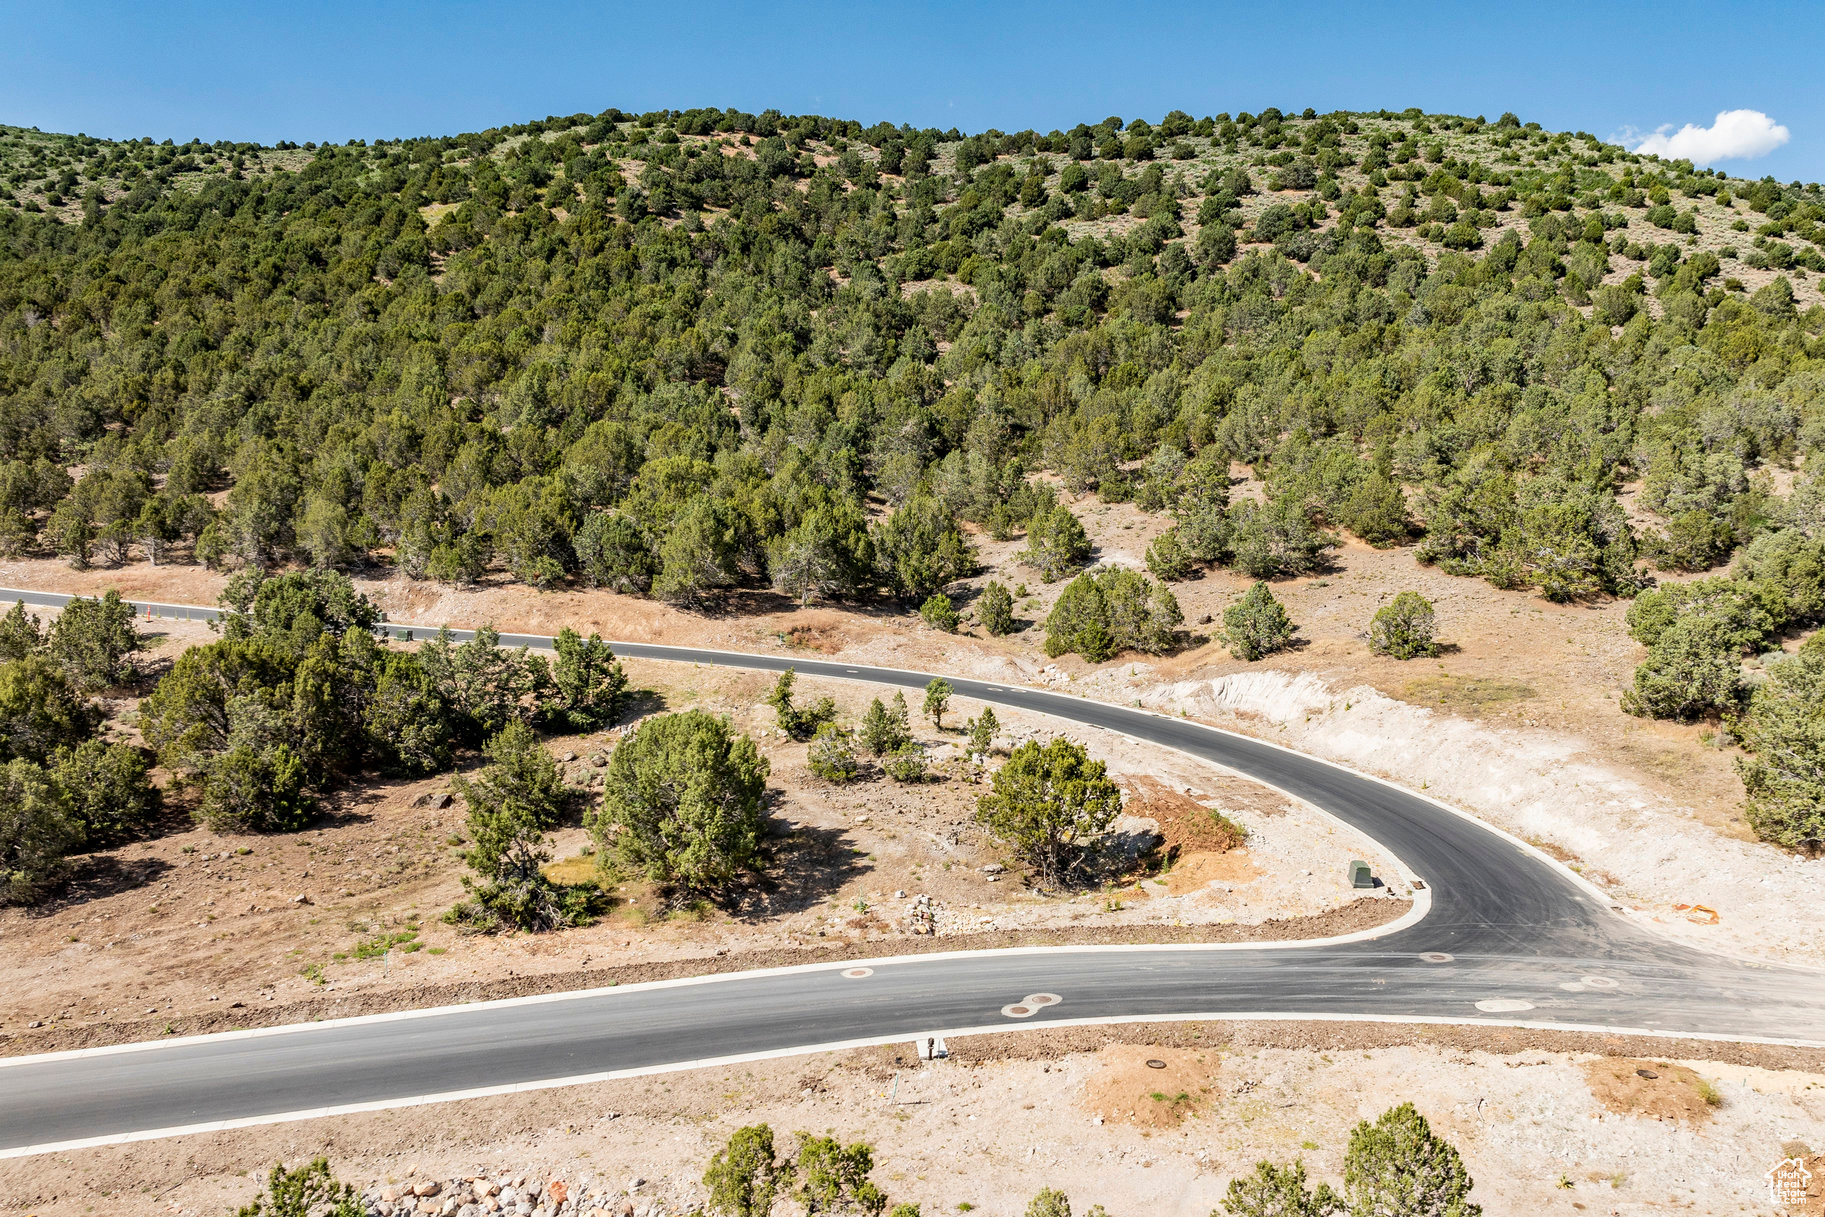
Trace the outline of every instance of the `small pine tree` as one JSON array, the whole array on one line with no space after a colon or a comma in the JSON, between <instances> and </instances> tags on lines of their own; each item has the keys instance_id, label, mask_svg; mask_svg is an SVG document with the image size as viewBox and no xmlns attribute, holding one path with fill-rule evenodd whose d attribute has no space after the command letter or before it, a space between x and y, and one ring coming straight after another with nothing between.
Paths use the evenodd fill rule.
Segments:
<instances>
[{"instance_id":1,"label":"small pine tree","mask_svg":"<svg viewBox=\"0 0 1825 1217\"><path fill-rule=\"evenodd\" d=\"M808 750L807 765L815 775L827 781L842 784L854 780L860 772L860 766L850 742L850 733L833 722L826 722L819 726Z\"/></svg>"},{"instance_id":2,"label":"small pine tree","mask_svg":"<svg viewBox=\"0 0 1825 1217\"><path fill-rule=\"evenodd\" d=\"M1284 608L1265 583L1258 582L1234 604L1224 611L1224 639L1233 656L1251 662L1285 648L1295 629Z\"/></svg>"},{"instance_id":3,"label":"small pine tree","mask_svg":"<svg viewBox=\"0 0 1825 1217\"><path fill-rule=\"evenodd\" d=\"M1389 1110L1374 1122L1360 1121L1352 1132L1344 1161L1345 1187L1352 1213L1383 1214L1393 1217L1480 1217L1481 1207L1468 1199L1474 1183L1453 1145L1432 1133L1428 1123L1409 1101Z\"/></svg>"},{"instance_id":4,"label":"small pine tree","mask_svg":"<svg viewBox=\"0 0 1825 1217\"><path fill-rule=\"evenodd\" d=\"M969 753L978 756L986 756L991 748L993 739L1000 729L1000 725L992 707L985 706L968 724L969 740Z\"/></svg>"},{"instance_id":5,"label":"small pine tree","mask_svg":"<svg viewBox=\"0 0 1825 1217\"><path fill-rule=\"evenodd\" d=\"M1289 1166L1278 1166L1266 1161L1258 1162L1254 1174L1232 1179L1222 1202L1222 1212L1228 1217L1328 1217L1343 1210L1344 1202L1326 1183L1320 1182L1314 1192L1307 1189L1304 1162L1297 1159Z\"/></svg>"},{"instance_id":6,"label":"small pine tree","mask_svg":"<svg viewBox=\"0 0 1825 1217\"><path fill-rule=\"evenodd\" d=\"M319 1157L305 1166L290 1171L281 1164L275 1166L269 1175L265 1191L250 1204L237 1210L237 1217L364 1217L366 1210L354 1186L336 1181L330 1170L327 1159Z\"/></svg>"},{"instance_id":7,"label":"small pine tree","mask_svg":"<svg viewBox=\"0 0 1825 1217\"><path fill-rule=\"evenodd\" d=\"M803 740L811 738L820 726L835 719L836 709L833 700L828 697L820 698L811 709L801 710L794 705L793 692L796 679L795 669L788 668L780 674L765 703L775 710L777 721L781 729L790 739Z\"/></svg>"},{"instance_id":8,"label":"small pine tree","mask_svg":"<svg viewBox=\"0 0 1825 1217\"><path fill-rule=\"evenodd\" d=\"M1370 649L1374 653L1402 660L1436 655L1439 649L1435 640L1436 622L1433 604L1416 592L1404 591L1374 615L1369 634Z\"/></svg>"},{"instance_id":9,"label":"small pine tree","mask_svg":"<svg viewBox=\"0 0 1825 1217\"><path fill-rule=\"evenodd\" d=\"M922 712L932 717L935 729L942 730L942 717L947 709L952 692L952 686L941 678L930 681L926 688Z\"/></svg>"},{"instance_id":10,"label":"small pine tree","mask_svg":"<svg viewBox=\"0 0 1825 1217\"><path fill-rule=\"evenodd\" d=\"M772 1129L767 1124L743 1127L732 1134L724 1148L716 1153L704 1175L703 1182L709 1193L709 1209L723 1217L769 1217L777 1191L790 1182L791 1164L776 1158Z\"/></svg>"},{"instance_id":11,"label":"small pine tree","mask_svg":"<svg viewBox=\"0 0 1825 1217\"><path fill-rule=\"evenodd\" d=\"M874 756L879 757L895 751L909 741L906 724L884 705L878 697L872 700L860 726L859 735L862 745ZM902 709L905 704L901 698Z\"/></svg>"},{"instance_id":12,"label":"small pine tree","mask_svg":"<svg viewBox=\"0 0 1825 1217\"><path fill-rule=\"evenodd\" d=\"M1012 613L1013 601L1008 589L997 581L990 581L984 589L977 602L977 615L984 628L993 636L1004 636L1015 631L1015 623Z\"/></svg>"},{"instance_id":13,"label":"small pine tree","mask_svg":"<svg viewBox=\"0 0 1825 1217\"><path fill-rule=\"evenodd\" d=\"M920 608L920 617L931 627L945 633L954 633L959 623L960 619L948 595L940 592L929 596Z\"/></svg>"}]
</instances>

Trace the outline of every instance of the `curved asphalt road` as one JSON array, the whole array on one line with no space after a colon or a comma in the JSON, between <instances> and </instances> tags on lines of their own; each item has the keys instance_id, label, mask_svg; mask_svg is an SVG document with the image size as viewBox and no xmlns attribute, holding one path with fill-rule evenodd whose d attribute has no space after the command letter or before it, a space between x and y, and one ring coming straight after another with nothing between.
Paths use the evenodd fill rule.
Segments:
<instances>
[{"instance_id":1,"label":"curved asphalt road","mask_svg":"<svg viewBox=\"0 0 1825 1217\"><path fill-rule=\"evenodd\" d=\"M1136 709L945 674L960 696L1039 712L1123 733L1225 765L1323 808L1387 846L1425 886L1426 914L1379 936L1312 944L1049 949L918 956L874 963L868 976L845 977L855 965L820 965L35 1057L0 1059L0 1156L475 1092L528 1088L735 1057L1071 1020L1262 1016L1484 1021L1825 1043L1825 973L1749 963L1688 948L1625 920L1570 872L1485 825L1385 783L1249 738ZM636 643L614 643L619 656L775 670L917 688L932 674ZM1062 999L1019 1021L1002 1008L1038 992ZM136 602L140 613L210 618L214 609ZM0 589L0 599L59 607L68 596ZM545 637L502 635L503 645L549 646ZM1493 998L1511 1003L1494 1017L1477 1006ZM425 627L388 626L399 637L426 636Z\"/></svg>"}]
</instances>

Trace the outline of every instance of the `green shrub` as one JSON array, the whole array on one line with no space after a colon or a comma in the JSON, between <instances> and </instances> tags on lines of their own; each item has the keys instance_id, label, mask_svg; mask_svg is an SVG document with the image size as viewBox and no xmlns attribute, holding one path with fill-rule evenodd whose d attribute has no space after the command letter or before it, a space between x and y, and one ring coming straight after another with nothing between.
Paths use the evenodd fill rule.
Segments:
<instances>
[{"instance_id":1,"label":"green shrub","mask_svg":"<svg viewBox=\"0 0 1825 1217\"><path fill-rule=\"evenodd\" d=\"M1087 561L1092 551L1091 543L1080 521L1066 506L1059 505L1035 515L1028 527L1028 546L1020 555L1021 559L1036 568L1045 582L1054 582L1080 567Z\"/></svg>"},{"instance_id":2,"label":"green shrub","mask_svg":"<svg viewBox=\"0 0 1825 1217\"><path fill-rule=\"evenodd\" d=\"M617 746L607 768L600 806L587 819L605 869L612 852L621 862L659 882L672 885L682 897L723 892L742 873L763 868L763 800L769 765L751 739L733 733L727 721L696 710L646 719Z\"/></svg>"},{"instance_id":3,"label":"green shrub","mask_svg":"<svg viewBox=\"0 0 1825 1217\"><path fill-rule=\"evenodd\" d=\"M1285 648L1295 630L1286 611L1265 583L1257 583L1235 603L1226 608L1224 615L1224 639L1233 656L1251 662Z\"/></svg>"},{"instance_id":4,"label":"green shrub","mask_svg":"<svg viewBox=\"0 0 1825 1217\"><path fill-rule=\"evenodd\" d=\"M1170 590L1131 570L1110 567L1077 577L1064 589L1048 617L1046 651L1052 657L1075 651L1091 662L1103 662L1125 647L1160 655L1176 644L1183 617L1177 601Z\"/></svg>"},{"instance_id":5,"label":"green shrub","mask_svg":"<svg viewBox=\"0 0 1825 1217\"><path fill-rule=\"evenodd\" d=\"M1735 762L1746 791L1745 818L1758 836L1785 848L1813 852L1825 849L1825 648L1807 646L1796 656L1770 665L1768 679L1754 690L1745 713L1732 723L1735 734L1752 755Z\"/></svg>"},{"instance_id":6,"label":"green shrub","mask_svg":"<svg viewBox=\"0 0 1825 1217\"><path fill-rule=\"evenodd\" d=\"M236 1217L365 1217L367 1210L355 1188L351 1185L337 1181L331 1173L327 1159L320 1157L297 1169L287 1169L281 1164L273 1167L261 1196L237 1211Z\"/></svg>"},{"instance_id":7,"label":"green shrub","mask_svg":"<svg viewBox=\"0 0 1825 1217\"><path fill-rule=\"evenodd\" d=\"M882 764L889 777L900 783L916 783L924 780L927 775L927 759L924 749L916 744L908 743L891 752L883 759Z\"/></svg>"},{"instance_id":8,"label":"green shrub","mask_svg":"<svg viewBox=\"0 0 1825 1217\"><path fill-rule=\"evenodd\" d=\"M859 733L862 744L872 755L879 757L897 750L911 741L908 707L902 692L896 692L891 709L883 704L880 698L873 698L863 719Z\"/></svg>"},{"instance_id":9,"label":"green shrub","mask_svg":"<svg viewBox=\"0 0 1825 1217\"><path fill-rule=\"evenodd\" d=\"M1106 832L1123 807L1120 789L1107 777L1104 763L1090 760L1085 748L1061 737L1044 745L1031 741L1016 748L993 778L993 792L979 796L976 819L1050 882L1059 882L1079 872L1094 852L1097 839Z\"/></svg>"},{"instance_id":10,"label":"green shrub","mask_svg":"<svg viewBox=\"0 0 1825 1217\"><path fill-rule=\"evenodd\" d=\"M72 814L69 801L60 785L36 763L17 758L0 767L0 905L32 903L65 872L65 855L82 843L82 827Z\"/></svg>"},{"instance_id":11,"label":"green shrub","mask_svg":"<svg viewBox=\"0 0 1825 1217\"><path fill-rule=\"evenodd\" d=\"M1406 591L1398 594L1393 602L1378 611L1372 621L1369 633L1370 648L1373 653L1403 660L1436 655L1439 649L1435 639L1436 621L1432 603L1416 592Z\"/></svg>"},{"instance_id":12,"label":"green shrub","mask_svg":"<svg viewBox=\"0 0 1825 1217\"><path fill-rule=\"evenodd\" d=\"M853 750L850 733L833 722L826 722L819 726L811 742L807 755L807 766L816 776L834 783L843 784L854 780L860 774L860 764Z\"/></svg>"},{"instance_id":13,"label":"green shrub","mask_svg":"<svg viewBox=\"0 0 1825 1217\"><path fill-rule=\"evenodd\" d=\"M947 633L953 633L957 629L960 619L949 597L943 593L936 593L926 599L919 610L921 618L932 628Z\"/></svg>"},{"instance_id":14,"label":"green shrub","mask_svg":"<svg viewBox=\"0 0 1825 1217\"><path fill-rule=\"evenodd\" d=\"M810 739L820 726L836 719L836 706L830 697L822 697L807 711L796 707L793 700L796 672L788 667L778 678L766 701L775 711L779 728L790 738L801 741Z\"/></svg>"},{"instance_id":15,"label":"green shrub","mask_svg":"<svg viewBox=\"0 0 1825 1217\"><path fill-rule=\"evenodd\" d=\"M1353 1128L1344 1162L1345 1191L1352 1213L1407 1217L1480 1217L1481 1207L1468 1199L1474 1183L1452 1144L1433 1134L1425 1118L1408 1102L1383 1113L1375 1122L1361 1121Z\"/></svg>"},{"instance_id":16,"label":"green shrub","mask_svg":"<svg viewBox=\"0 0 1825 1217\"><path fill-rule=\"evenodd\" d=\"M994 636L1005 636L1015 631L1015 621L1012 614L1013 601L1008 589L997 581L991 580L986 586L976 602L977 617L988 633Z\"/></svg>"}]
</instances>

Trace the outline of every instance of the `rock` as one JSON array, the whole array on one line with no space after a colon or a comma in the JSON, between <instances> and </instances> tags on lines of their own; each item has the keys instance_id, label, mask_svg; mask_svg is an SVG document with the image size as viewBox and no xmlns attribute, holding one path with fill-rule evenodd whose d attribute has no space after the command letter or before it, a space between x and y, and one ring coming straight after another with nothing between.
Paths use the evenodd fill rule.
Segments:
<instances>
[{"instance_id":1,"label":"rock","mask_svg":"<svg viewBox=\"0 0 1825 1217\"><path fill-rule=\"evenodd\" d=\"M579 759L578 754L573 751L564 754L561 759L566 763L573 763Z\"/></svg>"},{"instance_id":2,"label":"rock","mask_svg":"<svg viewBox=\"0 0 1825 1217\"><path fill-rule=\"evenodd\" d=\"M905 899L907 894L903 889L897 889L894 894L894 899Z\"/></svg>"},{"instance_id":3,"label":"rock","mask_svg":"<svg viewBox=\"0 0 1825 1217\"><path fill-rule=\"evenodd\" d=\"M980 870L983 874L990 875L996 875L1005 873L1006 868L1003 864L997 863L990 863L981 867Z\"/></svg>"},{"instance_id":4,"label":"rock","mask_svg":"<svg viewBox=\"0 0 1825 1217\"><path fill-rule=\"evenodd\" d=\"M44 1023L40 1020L35 1020L28 1023L28 1027L33 1029L42 1028Z\"/></svg>"},{"instance_id":5,"label":"rock","mask_svg":"<svg viewBox=\"0 0 1825 1217\"><path fill-rule=\"evenodd\" d=\"M426 1180L413 1186L413 1193L420 1198L436 1196L441 1191L441 1184L433 1180Z\"/></svg>"},{"instance_id":6,"label":"rock","mask_svg":"<svg viewBox=\"0 0 1825 1217\"><path fill-rule=\"evenodd\" d=\"M607 754L599 753L590 758L590 763L597 768L602 768L606 766L607 762Z\"/></svg>"},{"instance_id":7,"label":"rock","mask_svg":"<svg viewBox=\"0 0 1825 1217\"><path fill-rule=\"evenodd\" d=\"M446 792L437 795L433 797L431 805L437 809L445 809L451 806L453 802L453 796Z\"/></svg>"},{"instance_id":8,"label":"rock","mask_svg":"<svg viewBox=\"0 0 1825 1217\"><path fill-rule=\"evenodd\" d=\"M552 1181L547 1190L551 1200L555 1204L562 1204L568 1198L569 1192L566 1184L560 1181Z\"/></svg>"},{"instance_id":9,"label":"rock","mask_svg":"<svg viewBox=\"0 0 1825 1217\"><path fill-rule=\"evenodd\" d=\"M291 903L298 905L313 905L311 897L307 894L300 893L291 899Z\"/></svg>"}]
</instances>

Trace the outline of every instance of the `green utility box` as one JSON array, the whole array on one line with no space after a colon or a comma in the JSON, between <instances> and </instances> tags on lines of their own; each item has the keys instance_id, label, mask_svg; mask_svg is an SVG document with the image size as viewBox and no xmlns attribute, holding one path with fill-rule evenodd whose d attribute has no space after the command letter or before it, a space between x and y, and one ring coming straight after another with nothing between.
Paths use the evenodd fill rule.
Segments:
<instances>
[{"instance_id":1,"label":"green utility box","mask_svg":"<svg viewBox=\"0 0 1825 1217\"><path fill-rule=\"evenodd\" d=\"M1362 860L1352 860L1348 865L1348 874L1352 888L1364 889L1376 887L1376 883L1368 863Z\"/></svg>"}]
</instances>

